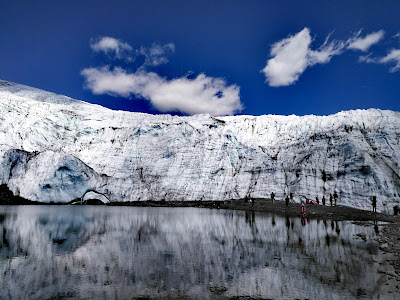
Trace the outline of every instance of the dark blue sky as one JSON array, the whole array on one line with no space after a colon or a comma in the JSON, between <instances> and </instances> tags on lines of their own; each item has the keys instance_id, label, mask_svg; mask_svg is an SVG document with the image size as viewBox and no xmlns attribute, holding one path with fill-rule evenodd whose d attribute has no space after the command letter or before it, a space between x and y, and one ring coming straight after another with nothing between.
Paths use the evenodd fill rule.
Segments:
<instances>
[{"instance_id":1,"label":"dark blue sky","mask_svg":"<svg viewBox=\"0 0 400 300\"><path fill-rule=\"evenodd\" d=\"M396 62L383 63L382 59L393 49L400 49L400 37L395 37L400 31L400 1L153 1L57 1L0 1L0 78L28 85L116 109L155 113L159 113L148 100L93 94L91 90L84 88L85 79L80 72L86 68L98 68L106 65L122 67L127 73L134 73L143 61L144 57L139 57L133 62L117 59L92 51L90 42L105 36L112 37L129 44L133 48L150 47L153 43L164 44L171 43L175 44L175 53L169 56L169 63L151 67L146 71L156 73L162 78L170 80L188 75L191 80L201 73L209 77L223 78L227 85L237 85L240 89L240 100L244 108L239 114L261 115L266 114L311 114L324 115L350 109L380 108L400 111L400 70L390 73ZM332 56L328 63L319 63L305 69L292 85L274 87L269 85L262 70L271 57L270 51L273 44L300 32L307 27L313 40L309 47L315 51L323 44L327 36L331 33L331 40L345 41L351 38L361 29L360 39L373 32L384 31L384 37L365 51L343 50L341 54ZM359 57L368 55L373 63L359 62Z\"/></svg>"}]
</instances>

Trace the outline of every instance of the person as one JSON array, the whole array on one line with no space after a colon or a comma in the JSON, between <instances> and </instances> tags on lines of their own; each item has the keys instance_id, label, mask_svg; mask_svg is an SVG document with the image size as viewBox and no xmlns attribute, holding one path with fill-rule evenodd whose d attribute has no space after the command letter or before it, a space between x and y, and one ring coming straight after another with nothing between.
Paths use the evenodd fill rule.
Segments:
<instances>
[{"instance_id":1,"label":"person","mask_svg":"<svg viewBox=\"0 0 400 300\"><path fill-rule=\"evenodd\" d=\"M317 195L316 200L316 201L319 206L320 202L318 197Z\"/></svg>"},{"instance_id":2,"label":"person","mask_svg":"<svg viewBox=\"0 0 400 300\"><path fill-rule=\"evenodd\" d=\"M335 207L337 205L337 201L338 195L336 191L334 191L334 195L333 196L335 204Z\"/></svg>"},{"instance_id":3,"label":"person","mask_svg":"<svg viewBox=\"0 0 400 300\"><path fill-rule=\"evenodd\" d=\"M272 192L271 195L271 200L273 204L274 202L275 194Z\"/></svg>"},{"instance_id":4,"label":"person","mask_svg":"<svg viewBox=\"0 0 400 300\"><path fill-rule=\"evenodd\" d=\"M304 216L306 212L306 207L304 203L301 203L301 211L303 215Z\"/></svg>"},{"instance_id":5,"label":"person","mask_svg":"<svg viewBox=\"0 0 400 300\"><path fill-rule=\"evenodd\" d=\"M329 199L330 201L330 205L333 206L333 198L331 193L330 195L330 199Z\"/></svg>"},{"instance_id":6,"label":"person","mask_svg":"<svg viewBox=\"0 0 400 300\"><path fill-rule=\"evenodd\" d=\"M376 212L376 196L373 196L372 198L372 202L373 212Z\"/></svg>"},{"instance_id":7,"label":"person","mask_svg":"<svg viewBox=\"0 0 400 300\"><path fill-rule=\"evenodd\" d=\"M324 195L323 195L322 199L322 203L325 207L325 204L326 200Z\"/></svg>"},{"instance_id":8,"label":"person","mask_svg":"<svg viewBox=\"0 0 400 300\"><path fill-rule=\"evenodd\" d=\"M286 205L286 210L288 208L289 204L289 196L287 195L285 199Z\"/></svg>"}]
</instances>

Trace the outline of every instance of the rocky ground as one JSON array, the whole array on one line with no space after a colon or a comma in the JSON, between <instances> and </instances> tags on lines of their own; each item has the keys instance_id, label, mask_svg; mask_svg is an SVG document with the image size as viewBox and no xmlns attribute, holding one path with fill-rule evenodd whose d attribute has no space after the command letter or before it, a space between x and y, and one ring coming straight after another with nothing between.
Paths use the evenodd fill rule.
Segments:
<instances>
[{"instance_id":1,"label":"rocky ground","mask_svg":"<svg viewBox=\"0 0 400 300\"><path fill-rule=\"evenodd\" d=\"M272 213L292 217L302 217L302 213L300 209L300 204L296 203L290 203L287 209L284 201L276 200L273 202L269 199L252 199L252 203L245 200L215 201L154 201L120 202L111 203L110 205L125 206L146 206L169 207L191 207L210 208L221 209L248 210L257 212ZM361 210L349 207L341 206L320 205L306 204L306 217L310 218L327 219L338 221L340 220L369 221L400 222L400 215L397 219L397 217L381 213L374 213L370 211Z\"/></svg>"},{"instance_id":2,"label":"rocky ground","mask_svg":"<svg viewBox=\"0 0 400 300\"><path fill-rule=\"evenodd\" d=\"M31 201L28 200L21 197L15 196L13 194L8 188L7 185L3 184L4 185L0 185L0 205L23 205L38 204L37 202Z\"/></svg>"},{"instance_id":3,"label":"rocky ground","mask_svg":"<svg viewBox=\"0 0 400 300\"><path fill-rule=\"evenodd\" d=\"M398 276L400 276L400 224L399 220L395 223L388 224L382 227L384 228L380 231L380 235L378 240L380 244L380 249L385 252L394 254L394 259L389 262L393 265Z\"/></svg>"}]
</instances>

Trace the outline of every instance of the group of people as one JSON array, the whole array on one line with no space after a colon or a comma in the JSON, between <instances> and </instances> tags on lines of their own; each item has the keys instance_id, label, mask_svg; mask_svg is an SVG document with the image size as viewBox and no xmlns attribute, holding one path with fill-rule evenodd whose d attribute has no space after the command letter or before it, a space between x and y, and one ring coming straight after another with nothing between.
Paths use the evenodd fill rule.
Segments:
<instances>
[{"instance_id":1,"label":"group of people","mask_svg":"<svg viewBox=\"0 0 400 300\"><path fill-rule=\"evenodd\" d=\"M313 204L318 205L321 203L317 195L315 201L308 198L305 198L305 200L302 199L301 202L301 210L304 215L306 211L306 204ZM336 207L337 203L338 195L336 191L334 191L333 196L331 193L329 197L330 205L333 206L333 202ZM293 195L291 192L290 194L286 196L285 200L286 206L287 209L289 205L289 204L293 199ZM326 205L326 201L325 194L322 198L322 205ZM273 199L272 196L273 192L271 195L271 199Z\"/></svg>"},{"instance_id":2,"label":"group of people","mask_svg":"<svg viewBox=\"0 0 400 300\"><path fill-rule=\"evenodd\" d=\"M372 196L371 205L372 203L372 208L373 212L377 213L376 212L377 200L376 196ZM398 204L393 207L393 212L396 217L400 212L400 208Z\"/></svg>"},{"instance_id":3,"label":"group of people","mask_svg":"<svg viewBox=\"0 0 400 300\"><path fill-rule=\"evenodd\" d=\"M304 204L310 204L308 203L320 205L319 199L317 196L315 201L306 198L305 203L304 200L301 200L301 210L303 214L304 215L306 211L306 205ZM338 196L336 192L336 190L333 195L331 193L330 196L330 205L333 206L333 200L335 207L337 204L337 200ZM377 199L376 196L373 196L372 199L372 204L373 212L376 212ZM394 213L396 216L399 211L400 213L400 210L398 206L395 208L394 209ZM325 205L326 200L324 195L322 198L322 204ZM289 201L288 195L286 198L286 207L288 207Z\"/></svg>"},{"instance_id":4,"label":"group of people","mask_svg":"<svg viewBox=\"0 0 400 300\"><path fill-rule=\"evenodd\" d=\"M307 198L301 200L301 210L304 215L306 211L306 204L312 204L319 205L320 203L318 196L313 200ZM329 198L330 206L335 206L337 205L338 195L336 191L334 191L334 193L329 195ZM285 198L286 208L288 208L290 202L293 202L293 193L289 193ZM377 200L376 196L372 196L372 203L373 212L376 212ZM396 206L395 208L394 206L394 214L397 215L400 211L400 207ZM273 204L275 200L275 195L273 191L270 198ZM326 199L324 194L322 197L322 205L326 205ZM253 201L249 200L253 205Z\"/></svg>"}]
</instances>

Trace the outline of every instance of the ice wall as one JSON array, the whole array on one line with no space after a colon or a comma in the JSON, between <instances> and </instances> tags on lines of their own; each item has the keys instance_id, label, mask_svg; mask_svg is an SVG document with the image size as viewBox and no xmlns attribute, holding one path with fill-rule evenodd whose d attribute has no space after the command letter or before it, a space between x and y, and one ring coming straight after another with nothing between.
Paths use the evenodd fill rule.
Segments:
<instances>
[{"instance_id":1,"label":"ice wall","mask_svg":"<svg viewBox=\"0 0 400 300\"><path fill-rule=\"evenodd\" d=\"M222 200L248 197L265 198L274 192L278 199L291 192L298 198L302 196L321 199L324 194L327 199L336 191L339 196L338 204L370 209L371 196L376 195L378 199L378 210L389 211L394 204L400 202L400 125L400 113L375 109L348 111L329 116L242 116L214 117L207 115L183 117L114 111L92 104L6 81L0 81L0 183L6 183L14 194L33 200L47 202L66 202L83 197L93 191L112 201L153 200Z\"/></svg>"}]
</instances>

